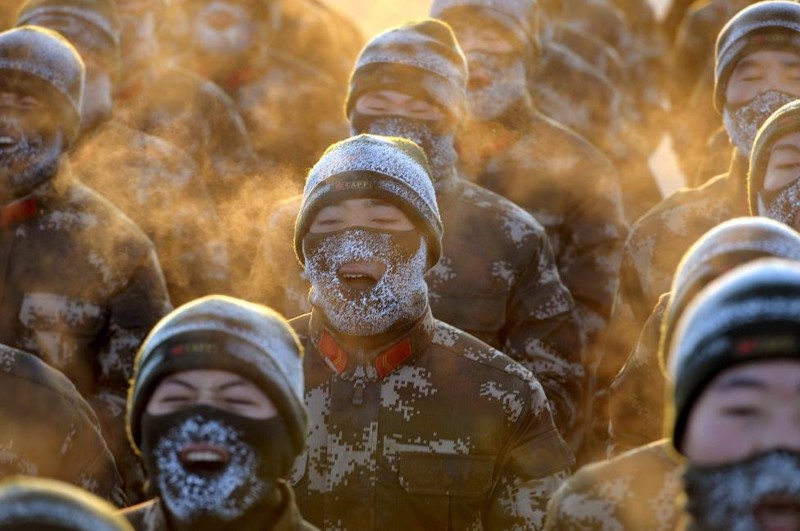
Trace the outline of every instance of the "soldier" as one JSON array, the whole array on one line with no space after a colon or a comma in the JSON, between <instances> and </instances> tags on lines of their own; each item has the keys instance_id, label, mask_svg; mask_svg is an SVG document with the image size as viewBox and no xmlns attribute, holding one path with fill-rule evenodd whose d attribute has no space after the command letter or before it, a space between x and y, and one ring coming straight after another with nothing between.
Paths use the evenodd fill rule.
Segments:
<instances>
[{"instance_id":1,"label":"soldier","mask_svg":"<svg viewBox=\"0 0 800 531\"><path fill-rule=\"evenodd\" d=\"M18 24L34 24L57 31L66 37L81 54L87 67L87 91L81 106L81 129L71 159L77 176L132 218L155 243L173 302L180 303L204 294L231 292L226 244L220 232L216 209L195 163L183 153L161 140L130 129L113 119L112 85L119 68L119 26L114 2L110 0L29 0L20 10Z\"/></svg>"},{"instance_id":2,"label":"soldier","mask_svg":"<svg viewBox=\"0 0 800 531\"><path fill-rule=\"evenodd\" d=\"M62 372L71 380L97 413L104 435L122 470L126 468L123 419L126 385L132 373L133 356L147 332L169 308L169 300L153 246L144 234L123 214L98 195L73 179L65 156L78 131L85 66L74 48L56 33L41 28L23 27L0 34L0 162L0 255L5 273L0 291L0 343L31 352Z\"/></svg>"},{"instance_id":3,"label":"soldier","mask_svg":"<svg viewBox=\"0 0 800 531\"><path fill-rule=\"evenodd\" d=\"M673 447L688 461L683 478L686 501L687 529L739 531L758 529L798 529L800 525L800 416L800 337L798 333L800 322L800 265L777 259L762 259L723 276L705 289L684 313L676 327L677 333L669 347L669 371L675 383L671 393L674 404L671 426Z\"/></svg>"},{"instance_id":4,"label":"soldier","mask_svg":"<svg viewBox=\"0 0 800 531\"><path fill-rule=\"evenodd\" d=\"M327 529L398 529L537 528L543 524L544 504L573 462L569 449L555 429L544 392L530 372L490 346L431 317L424 274L441 256L442 225L423 151L406 139L361 135L331 146L310 172L296 226L294 246L310 280L312 312L291 321L306 349L304 368L311 429L307 449L296 464L293 479L302 513L314 524Z\"/></svg>"},{"instance_id":5,"label":"soldier","mask_svg":"<svg viewBox=\"0 0 800 531\"><path fill-rule=\"evenodd\" d=\"M800 236L779 223L761 218L738 218L724 223L708 232L687 253L678 268L671 292L663 296L657 312L651 318L652 323L645 331L656 335L652 340L643 333L642 350L628 362L613 395L612 435L617 451L630 447L634 448L611 459L583 467L563 485L550 502L547 523L547 529L588 529L608 531L623 529L640 529L672 531L679 519L680 507L674 503L681 491L679 462L669 449L670 443L663 435L666 386L659 349L660 337L667 339L673 334L674 324L700 290L720 276L741 265L763 257L777 257L800 261ZM662 313L665 326L661 336Z\"/></svg>"},{"instance_id":6,"label":"soldier","mask_svg":"<svg viewBox=\"0 0 800 531\"><path fill-rule=\"evenodd\" d=\"M226 297L212 295L187 304L164 318L148 337L137 356L136 371L130 393L127 418L131 443L145 462L152 492L159 497L122 512L138 531L166 531L235 529L244 531L265 530L313 530L299 515L291 489L285 481L293 462L304 447L308 430L306 410L303 405L302 351L297 338L281 316L267 308Z\"/></svg>"},{"instance_id":7,"label":"soldier","mask_svg":"<svg viewBox=\"0 0 800 531\"><path fill-rule=\"evenodd\" d=\"M26 477L17 477L0 483L0 530L7 531L36 530L61 531L133 531L124 519L114 513L114 508L107 503L85 491L57 481Z\"/></svg>"},{"instance_id":8,"label":"soldier","mask_svg":"<svg viewBox=\"0 0 800 531\"><path fill-rule=\"evenodd\" d=\"M419 144L428 156L444 229L442 260L426 274L433 315L499 349L531 370L546 389L557 425L576 447L579 442L584 378L577 332L569 314L573 305L568 292L559 279L545 231L528 213L501 197L458 177L455 166L458 157L454 144L455 133L466 106L466 63L450 29L440 21L426 20L394 28L372 39L362 52L353 72L346 108L353 133L369 133L405 137ZM283 205L272 217L253 267L250 290L263 293L264 299L292 317L308 311L308 284L298 267L296 274L286 275L292 247L285 244L291 237L302 197L298 197Z\"/></svg>"},{"instance_id":9,"label":"soldier","mask_svg":"<svg viewBox=\"0 0 800 531\"><path fill-rule=\"evenodd\" d=\"M4 478L15 475L26 475L56 479L85 489L119 506L125 505L122 481L112 456L102 436L95 413L66 377L33 355L0 344L0 399L6 406L0 409L0 424L3 428L0 438L0 477Z\"/></svg>"},{"instance_id":10,"label":"soldier","mask_svg":"<svg viewBox=\"0 0 800 531\"><path fill-rule=\"evenodd\" d=\"M641 330L661 294L667 290L678 262L685 251L706 231L725 220L748 214L746 188L747 162L757 130L774 111L800 95L800 23L800 3L785 1L768 1L758 3L741 11L723 29L717 41L715 79L715 107L722 115L729 137L736 148L728 173L717 177L700 188L680 191L656 206L636 222L625 244L613 316L603 357L597 371L598 395L595 400L597 417L605 427L607 415L605 392L630 354Z\"/></svg>"},{"instance_id":11,"label":"soldier","mask_svg":"<svg viewBox=\"0 0 800 531\"><path fill-rule=\"evenodd\" d=\"M560 275L575 300L577 323L591 354L606 325L616 284L619 255L626 231L622 210L617 172L606 157L593 146L574 133L540 114L534 107L528 93L527 74L534 66L540 50L537 22L537 5L531 0L496 1L488 0L435 0L431 8L431 16L441 19L452 26L469 64L468 98L470 116L458 141L466 175L475 182L510 199L533 214L547 229Z\"/></svg>"}]
</instances>

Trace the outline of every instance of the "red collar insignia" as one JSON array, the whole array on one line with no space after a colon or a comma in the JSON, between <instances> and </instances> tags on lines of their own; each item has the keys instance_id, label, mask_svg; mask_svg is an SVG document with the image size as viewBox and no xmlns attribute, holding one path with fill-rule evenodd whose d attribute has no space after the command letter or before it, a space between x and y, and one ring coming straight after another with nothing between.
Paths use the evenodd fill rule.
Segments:
<instances>
[{"instance_id":1,"label":"red collar insignia","mask_svg":"<svg viewBox=\"0 0 800 531\"><path fill-rule=\"evenodd\" d=\"M0 227L8 227L17 223L28 219L34 216L37 212L37 204L35 198L29 196L29 198L17 201L0 208Z\"/></svg>"},{"instance_id":2,"label":"red collar insignia","mask_svg":"<svg viewBox=\"0 0 800 531\"><path fill-rule=\"evenodd\" d=\"M372 363L375 368L380 379L384 378L405 362L412 354L411 342L409 338L405 339L393 345L375 358ZM337 374L341 374L346 368L349 358L348 353L340 347L332 335L326 331L323 331L319 342L319 347L320 351L327 363Z\"/></svg>"}]
</instances>

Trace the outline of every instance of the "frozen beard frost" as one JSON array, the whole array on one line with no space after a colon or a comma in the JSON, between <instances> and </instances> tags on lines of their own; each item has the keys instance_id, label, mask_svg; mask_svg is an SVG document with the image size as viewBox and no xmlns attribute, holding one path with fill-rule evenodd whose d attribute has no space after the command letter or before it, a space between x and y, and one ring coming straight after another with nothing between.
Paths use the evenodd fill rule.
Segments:
<instances>
[{"instance_id":1,"label":"frozen beard frost","mask_svg":"<svg viewBox=\"0 0 800 531\"><path fill-rule=\"evenodd\" d=\"M54 177L57 172L62 151L62 137L60 131L46 134L40 131L32 132L22 119L11 114L0 116L0 200L8 201L31 193L39 186Z\"/></svg>"},{"instance_id":2,"label":"frozen beard frost","mask_svg":"<svg viewBox=\"0 0 800 531\"><path fill-rule=\"evenodd\" d=\"M468 101L471 115L477 120L491 120L500 118L515 104L528 97L528 90L526 78L526 67L524 62L518 55L510 53L495 53L472 51L467 54L470 71L470 76L468 90Z\"/></svg>"},{"instance_id":3,"label":"frozen beard frost","mask_svg":"<svg viewBox=\"0 0 800 531\"><path fill-rule=\"evenodd\" d=\"M252 426L256 421L219 411L209 406L200 406L165 415L144 415L143 420L143 457L151 479L168 512L181 523L194 525L203 522L231 522L241 518L266 495L271 488L269 477L261 474L262 462L261 449L247 439L259 436L264 426Z\"/></svg>"},{"instance_id":4,"label":"frozen beard frost","mask_svg":"<svg viewBox=\"0 0 800 531\"><path fill-rule=\"evenodd\" d=\"M204 7L195 17L192 25L195 42L201 51L209 55L235 56L245 54L253 44L254 27L246 8L240 5L223 1L213 1ZM220 24L219 20L224 20L228 24Z\"/></svg>"},{"instance_id":5,"label":"frozen beard frost","mask_svg":"<svg viewBox=\"0 0 800 531\"><path fill-rule=\"evenodd\" d=\"M794 452L776 450L758 455L750 459L729 465L702 467L689 465L684 476L684 483L687 496L687 512L692 516L692 524L689 529L701 529L707 531L749 531L774 527L775 523L794 524L785 529L796 529L800 522L800 455Z\"/></svg>"},{"instance_id":6,"label":"frozen beard frost","mask_svg":"<svg viewBox=\"0 0 800 531\"><path fill-rule=\"evenodd\" d=\"M370 336L382 333L396 325L413 321L421 316L427 305L427 286L423 276L427 268L427 246L421 234L417 230L388 232L358 228L323 234L308 234L304 241L304 252L306 259L306 273L312 285L310 303L321 310L335 330L346 335ZM339 270L342 266L358 262L369 262L380 263L386 271L368 287L353 287Z\"/></svg>"},{"instance_id":7,"label":"frozen beard frost","mask_svg":"<svg viewBox=\"0 0 800 531\"><path fill-rule=\"evenodd\" d=\"M435 182L451 174L458 159L458 155L455 148L455 131L438 130L443 128L440 121L421 120L400 116L375 116L362 114L354 111L351 116L352 127L350 132L354 135L364 133L405 138L418 144L426 154L431 172Z\"/></svg>"},{"instance_id":8,"label":"frozen beard frost","mask_svg":"<svg viewBox=\"0 0 800 531\"><path fill-rule=\"evenodd\" d=\"M732 142L742 155L749 159L758 130L772 114L783 106L797 99L795 96L776 90L771 90L759 94L749 102L734 109L726 105L723 111L723 122Z\"/></svg>"},{"instance_id":9,"label":"frozen beard frost","mask_svg":"<svg viewBox=\"0 0 800 531\"><path fill-rule=\"evenodd\" d=\"M795 181L775 191L768 191L764 190L759 193L759 214L780 222L797 229L795 223L800 213L800 175Z\"/></svg>"}]
</instances>

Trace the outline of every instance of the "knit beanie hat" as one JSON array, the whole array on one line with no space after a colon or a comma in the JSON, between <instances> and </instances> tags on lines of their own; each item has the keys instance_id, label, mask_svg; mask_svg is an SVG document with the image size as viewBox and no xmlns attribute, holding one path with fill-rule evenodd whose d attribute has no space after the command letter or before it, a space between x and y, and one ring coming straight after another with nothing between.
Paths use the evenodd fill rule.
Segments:
<instances>
[{"instance_id":1,"label":"knit beanie hat","mask_svg":"<svg viewBox=\"0 0 800 531\"><path fill-rule=\"evenodd\" d=\"M156 387L165 376L183 371L201 369L226 370L240 375L260 388L272 401L286 425L298 455L304 448L307 434L307 414L303 402L303 389L302 348L295 334L282 316L267 307L224 296L207 296L186 304L164 317L151 332L139 350L134 365L134 375L129 394L127 417L128 434L134 448L138 451L141 443L141 418Z\"/></svg>"},{"instance_id":2,"label":"knit beanie hat","mask_svg":"<svg viewBox=\"0 0 800 531\"><path fill-rule=\"evenodd\" d=\"M787 135L800 132L800 100L795 100L776 111L762 126L757 134L750 160L750 167L748 177L748 193L750 213L755 216L759 215L758 200L758 193L763 190L765 176L773 148L776 142Z\"/></svg>"},{"instance_id":3,"label":"knit beanie hat","mask_svg":"<svg viewBox=\"0 0 800 531\"><path fill-rule=\"evenodd\" d=\"M800 263L776 258L764 258L740 267L709 284L692 302L679 320L670 351L668 371L673 383L673 405L672 440L676 449L680 452L686 426L694 404L708 384L719 374L736 365L766 360L783 359L800 360Z\"/></svg>"},{"instance_id":4,"label":"knit beanie hat","mask_svg":"<svg viewBox=\"0 0 800 531\"><path fill-rule=\"evenodd\" d=\"M298 260L305 265L302 243L317 213L324 207L346 199L368 197L386 201L403 211L428 240L430 265L437 263L441 255L441 242L443 230L432 180L425 155L421 148L412 141L400 138L363 134L332 145L326 151L308 175L295 228L294 244Z\"/></svg>"},{"instance_id":5,"label":"knit beanie hat","mask_svg":"<svg viewBox=\"0 0 800 531\"><path fill-rule=\"evenodd\" d=\"M116 73L120 66L120 25L114 0L29 0L20 8L17 25L25 24L42 26L60 33L66 38L83 54L87 53L99 60L112 72Z\"/></svg>"},{"instance_id":6,"label":"knit beanie hat","mask_svg":"<svg viewBox=\"0 0 800 531\"><path fill-rule=\"evenodd\" d=\"M789 50L800 53L800 3L783 0L758 2L737 13L722 29L716 42L715 71L714 104L717 111L722 113L725 103L725 94L728 81L738 62L747 55L756 51L773 50Z\"/></svg>"},{"instance_id":7,"label":"knit beanie hat","mask_svg":"<svg viewBox=\"0 0 800 531\"><path fill-rule=\"evenodd\" d=\"M25 26L0 33L0 82L12 83L14 79L23 79L34 80L46 88L48 100L53 107L60 115L60 122L63 127L67 144L71 144L77 133L80 122L80 108L84 85L85 69L82 59L73 46L59 34L53 31L33 26ZM14 73L23 75L22 77L10 75Z\"/></svg>"},{"instance_id":8,"label":"knit beanie hat","mask_svg":"<svg viewBox=\"0 0 800 531\"><path fill-rule=\"evenodd\" d=\"M0 530L26 528L30 529L45 528L52 530L77 531L132 531L133 529L124 517L117 514L117 510L107 502L75 486L51 479L19 476L9 478L0 483Z\"/></svg>"},{"instance_id":9,"label":"knit beanie hat","mask_svg":"<svg viewBox=\"0 0 800 531\"><path fill-rule=\"evenodd\" d=\"M386 89L402 92L436 104L454 121L458 122L466 109L466 92L468 73L466 60L451 29L447 24L430 18L396 27L378 35L368 42L360 54L351 76L349 91L345 105L345 115L349 118L359 98L366 93Z\"/></svg>"},{"instance_id":10,"label":"knit beanie hat","mask_svg":"<svg viewBox=\"0 0 800 531\"><path fill-rule=\"evenodd\" d=\"M455 20L455 13L448 14L448 11L458 8L476 10L482 15L499 23L513 33L528 53L530 59L537 59L541 50L539 30L539 5L538 0L434 0L430 10L430 17L444 20L448 22Z\"/></svg>"}]
</instances>

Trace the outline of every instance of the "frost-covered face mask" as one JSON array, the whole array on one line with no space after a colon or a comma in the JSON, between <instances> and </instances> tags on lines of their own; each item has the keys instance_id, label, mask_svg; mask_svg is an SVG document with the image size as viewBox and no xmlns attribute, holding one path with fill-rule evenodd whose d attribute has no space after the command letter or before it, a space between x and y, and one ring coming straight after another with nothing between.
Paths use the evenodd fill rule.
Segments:
<instances>
[{"instance_id":1,"label":"frost-covered face mask","mask_svg":"<svg viewBox=\"0 0 800 531\"><path fill-rule=\"evenodd\" d=\"M195 44L201 54L215 56L222 56L233 58L247 54L255 43L256 25L247 9L243 6L219 0L210 2L196 13L192 25Z\"/></svg>"},{"instance_id":2,"label":"frost-covered face mask","mask_svg":"<svg viewBox=\"0 0 800 531\"><path fill-rule=\"evenodd\" d=\"M770 191L764 190L758 193L758 205L759 215L767 217L797 229L798 214L800 214L800 175L796 180L779 189Z\"/></svg>"},{"instance_id":3,"label":"frost-covered face mask","mask_svg":"<svg viewBox=\"0 0 800 531\"><path fill-rule=\"evenodd\" d=\"M795 100L796 96L777 90L770 90L759 94L746 104L733 108L726 105L723 111L723 122L733 144L743 156L749 159L758 130L772 114L783 106Z\"/></svg>"},{"instance_id":4,"label":"frost-covered face mask","mask_svg":"<svg viewBox=\"0 0 800 531\"><path fill-rule=\"evenodd\" d=\"M692 516L691 530L718 531L749 531L764 529L764 522L782 522L795 524L785 529L796 529L800 522L800 454L783 450L774 450L737 463L721 466L688 466L684 476L684 484L687 496L686 510Z\"/></svg>"},{"instance_id":5,"label":"frost-covered face mask","mask_svg":"<svg viewBox=\"0 0 800 531\"><path fill-rule=\"evenodd\" d=\"M526 77L526 67L524 61L519 55L512 53L494 53L482 51L471 51L466 54L470 70L470 78L468 88L468 102L471 115L478 120L492 120L500 118L514 105L528 97Z\"/></svg>"},{"instance_id":6,"label":"frost-covered face mask","mask_svg":"<svg viewBox=\"0 0 800 531\"><path fill-rule=\"evenodd\" d=\"M63 148L62 134L60 129L53 131L31 126L26 119L13 112L0 112L0 201L7 202L29 194L56 175Z\"/></svg>"},{"instance_id":7,"label":"frost-covered face mask","mask_svg":"<svg viewBox=\"0 0 800 531\"><path fill-rule=\"evenodd\" d=\"M436 121L416 119L403 116L382 116L366 115L354 110L351 116L351 132L353 136L364 133L405 138L411 140L420 146L426 155L434 181L438 181L451 174L458 160L458 154L455 148L455 129L442 125L444 121Z\"/></svg>"},{"instance_id":8,"label":"frost-covered face mask","mask_svg":"<svg viewBox=\"0 0 800 531\"><path fill-rule=\"evenodd\" d=\"M332 327L340 333L358 336L373 336L387 331L393 327L413 321L421 316L427 305L427 285L424 278L427 267L427 246L422 235L417 231L380 231L364 228L356 228L321 234L310 233L304 238L303 249L306 260L305 271L312 285L310 303L322 311ZM356 262L373 262L381 264L386 269L381 277L364 282L358 279L350 279L339 271L341 267Z\"/></svg>"},{"instance_id":9,"label":"frost-covered face mask","mask_svg":"<svg viewBox=\"0 0 800 531\"><path fill-rule=\"evenodd\" d=\"M201 405L162 415L144 414L142 418L142 455L151 483L151 489L158 495L175 526L194 530L231 528L246 529L263 527L281 500L277 485L278 478L286 476L294 458L287 430L282 418L253 419L230 413L210 406Z\"/></svg>"}]
</instances>

